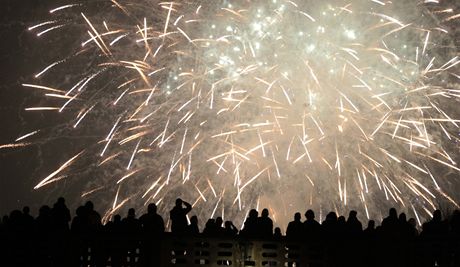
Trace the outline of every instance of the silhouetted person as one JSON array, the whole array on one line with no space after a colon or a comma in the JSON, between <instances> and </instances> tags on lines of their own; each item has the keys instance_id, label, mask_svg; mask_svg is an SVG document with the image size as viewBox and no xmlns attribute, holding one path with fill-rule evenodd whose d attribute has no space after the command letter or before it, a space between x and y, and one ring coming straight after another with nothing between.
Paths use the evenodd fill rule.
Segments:
<instances>
[{"instance_id":1,"label":"silhouetted person","mask_svg":"<svg viewBox=\"0 0 460 267\"><path fill-rule=\"evenodd\" d=\"M325 219L321 225L321 231L322 239L323 243L328 250L330 255L327 260L330 266L340 266L339 262L343 264L345 256L344 248L346 249L344 236L344 232L339 232L338 221L337 216L335 212L330 212L326 215ZM345 227L342 228L345 229Z\"/></svg>"},{"instance_id":2,"label":"silhouetted person","mask_svg":"<svg viewBox=\"0 0 460 267\"><path fill-rule=\"evenodd\" d=\"M375 221L373 220L369 220L367 226L367 227L363 232L363 252L362 254L363 266L379 266L375 263L375 259L378 258L376 251L379 251L377 247L377 231L375 227Z\"/></svg>"},{"instance_id":3,"label":"silhouetted person","mask_svg":"<svg viewBox=\"0 0 460 267\"><path fill-rule=\"evenodd\" d=\"M190 235L194 236L198 236L200 233L198 223L198 217L194 215L190 219L190 223L187 228L187 233Z\"/></svg>"},{"instance_id":4,"label":"silhouetted person","mask_svg":"<svg viewBox=\"0 0 460 267\"><path fill-rule=\"evenodd\" d=\"M118 214L114 216L113 221L113 232L117 234L122 233L123 229L122 229L123 227L122 222L121 215Z\"/></svg>"},{"instance_id":5,"label":"silhouetted person","mask_svg":"<svg viewBox=\"0 0 460 267\"><path fill-rule=\"evenodd\" d=\"M122 220L122 224L125 232L128 234L137 234L140 232L141 226L140 222L139 221L136 217L135 213L135 209L131 208L128 211L127 217L126 217Z\"/></svg>"},{"instance_id":6,"label":"silhouetted person","mask_svg":"<svg viewBox=\"0 0 460 267\"><path fill-rule=\"evenodd\" d=\"M303 232L303 224L301 221L301 213L297 212L294 216L294 221L289 222L286 232L286 238L293 240L297 240L302 238Z\"/></svg>"},{"instance_id":7,"label":"silhouetted person","mask_svg":"<svg viewBox=\"0 0 460 267\"><path fill-rule=\"evenodd\" d=\"M53 221L54 226L56 231L65 231L69 230L69 223L71 219L71 217L70 212L65 203L65 199L61 196L53 206L51 213Z\"/></svg>"},{"instance_id":8,"label":"silhouetted person","mask_svg":"<svg viewBox=\"0 0 460 267\"><path fill-rule=\"evenodd\" d=\"M393 239L398 238L397 232L398 232L399 225L399 221L397 216L397 212L395 208L391 208L389 211L389 216L383 219L381 226L381 230L383 235L386 239Z\"/></svg>"},{"instance_id":9,"label":"silhouetted person","mask_svg":"<svg viewBox=\"0 0 460 267\"><path fill-rule=\"evenodd\" d=\"M94 206L92 202L91 201L87 201L85 204L85 211L87 219L87 222L91 231L95 231L99 230L102 224L100 214L96 211L94 210Z\"/></svg>"},{"instance_id":10,"label":"silhouetted person","mask_svg":"<svg viewBox=\"0 0 460 267\"><path fill-rule=\"evenodd\" d=\"M7 255L0 259L0 265L5 265L3 262L10 257L12 257L12 261L13 266L26 266L30 264L26 261L30 258L30 249L29 244L33 244L31 242L27 242L27 237L28 239L30 233L25 232L27 231L23 222L23 213L19 210L12 210L9 215L9 219L6 228L7 239L5 241L2 236L0 242L8 242L5 245L7 250L5 254ZM0 251L1 255L3 255L4 251Z\"/></svg>"},{"instance_id":11,"label":"silhouetted person","mask_svg":"<svg viewBox=\"0 0 460 267\"><path fill-rule=\"evenodd\" d=\"M269 217L269 212L266 208L262 210L261 217L258 218L258 223L257 221L258 227L259 236L263 238L271 238L273 235L273 222Z\"/></svg>"},{"instance_id":12,"label":"silhouetted person","mask_svg":"<svg viewBox=\"0 0 460 267\"><path fill-rule=\"evenodd\" d=\"M7 226L9 220L9 216L8 215L4 215L2 218L1 225L3 228L4 231L6 227L6 224Z\"/></svg>"},{"instance_id":13,"label":"silhouetted person","mask_svg":"<svg viewBox=\"0 0 460 267\"><path fill-rule=\"evenodd\" d=\"M216 236L216 224L215 219L210 218L207 222L206 221L205 227L203 231L203 235L208 237L212 237Z\"/></svg>"},{"instance_id":14,"label":"silhouetted person","mask_svg":"<svg viewBox=\"0 0 460 267\"><path fill-rule=\"evenodd\" d=\"M51 214L53 233L55 235L53 245L53 249L55 252L56 258L55 256L56 265L64 266L70 256L69 254L72 249L68 245L67 239L67 235L69 231L69 224L71 217L69 209L66 207L64 198L60 197L53 206L51 210Z\"/></svg>"},{"instance_id":15,"label":"silhouetted person","mask_svg":"<svg viewBox=\"0 0 460 267\"><path fill-rule=\"evenodd\" d=\"M347 228L346 227L346 221L345 217L341 215L337 219L337 223L336 227L337 231L337 239L343 240L344 238L345 240Z\"/></svg>"},{"instance_id":16,"label":"silhouetted person","mask_svg":"<svg viewBox=\"0 0 460 267\"><path fill-rule=\"evenodd\" d=\"M141 249L142 263L143 266L154 266L158 265L158 260L160 256L161 239L165 229L163 218L157 213L157 207L155 203L148 204L147 213L142 215L139 219L139 221L143 233L146 234L145 239L142 243Z\"/></svg>"},{"instance_id":17,"label":"silhouetted person","mask_svg":"<svg viewBox=\"0 0 460 267\"><path fill-rule=\"evenodd\" d=\"M0 220L0 257L3 257L5 253L6 255L8 243L7 241L9 239L6 237L7 233L6 228L6 224L7 220L8 220L6 215L4 215ZM4 263L8 263L9 262L4 260Z\"/></svg>"},{"instance_id":18,"label":"silhouetted person","mask_svg":"<svg viewBox=\"0 0 460 267\"><path fill-rule=\"evenodd\" d=\"M375 222L374 220L370 220L368 221L368 225L367 227L363 232L366 239L367 240L375 240L376 235Z\"/></svg>"},{"instance_id":19,"label":"silhouetted person","mask_svg":"<svg viewBox=\"0 0 460 267\"><path fill-rule=\"evenodd\" d=\"M6 225L8 221L8 217L9 216L5 215L0 219L0 234L4 234L4 233L6 230ZM2 243L3 242L0 242L0 246Z\"/></svg>"},{"instance_id":20,"label":"silhouetted person","mask_svg":"<svg viewBox=\"0 0 460 267\"><path fill-rule=\"evenodd\" d=\"M52 222L51 211L50 207L46 205L43 206L39 208L39 215L37 216L36 221L37 227L39 232L47 232L51 231L52 226Z\"/></svg>"},{"instance_id":21,"label":"silhouetted person","mask_svg":"<svg viewBox=\"0 0 460 267\"><path fill-rule=\"evenodd\" d=\"M111 262L113 267L121 267L123 264L123 260L125 257L127 252L125 251L124 246L125 246L123 238L124 234L124 231L121 216L118 214L113 217L113 221L107 224L107 232L115 239L110 242L109 241L108 246L109 254L111 258Z\"/></svg>"},{"instance_id":22,"label":"silhouetted person","mask_svg":"<svg viewBox=\"0 0 460 267\"><path fill-rule=\"evenodd\" d=\"M224 233L225 237L232 238L232 237L236 237L238 233L238 229L235 227L231 221L225 221L225 226Z\"/></svg>"},{"instance_id":23,"label":"silhouetted person","mask_svg":"<svg viewBox=\"0 0 460 267\"><path fill-rule=\"evenodd\" d=\"M378 233L379 240L379 244L381 248L381 252L387 256L382 259L383 264L389 265L390 264L396 266L406 266L408 263L408 256L411 252L408 246L407 240L408 240L407 236L409 236L404 234L408 229L405 215L398 217L396 209L390 208L388 217L384 218L379 232Z\"/></svg>"},{"instance_id":24,"label":"silhouetted person","mask_svg":"<svg viewBox=\"0 0 460 267\"><path fill-rule=\"evenodd\" d=\"M84 265L89 265L94 263L86 262L90 255L88 255L88 247L97 247L96 241L90 238L95 236L101 228L101 220L100 216L94 209L93 203L89 201L83 206L79 206L76 210L76 215L73 219L71 225L71 232L75 238L74 243L73 255L73 259L79 264ZM92 253L96 250L98 249L93 249Z\"/></svg>"},{"instance_id":25,"label":"silhouetted person","mask_svg":"<svg viewBox=\"0 0 460 267\"><path fill-rule=\"evenodd\" d=\"M406 223L407 222L407 218L405 213L401 213L398 218L399 223L402 224Z\"/></svg>"},{"instance_id":26,"label":"silhouetted person","mask_svg":"<svg viewBox=\"0 0 460 267\"><path fill-rule=\"evenodd\" d=\"M410 240L412 236L412 228L409 224L407 220L406 215L405 213L401 213L398 218L399 226L398 232L400 236L400 240L406 242Z\"/></svg>"},{"instance_id":27,"label":"silhouetted person","mask_svg":"<svg viewBox=\"0 0 460 267\"><path fill-rule=\"evenodd\" d=\"M49 206L45 205L39 208L39 214L35 220L36 234L35 233L36 243L33 245L37 246L35 251L37 255L36 262L37 266L44 266L51 263L51 256L49 251L52 251L52 244L51 240L55 241L51 234L52 232L52 223L51 210Z\"/></svg>"},{"instance_id":28,"label":"silhouetted person","mask_svg":"<svg viewBox=\"0 0 460 267\"><path fill-rule=\"evenodd\" d=\"M91 201L77 208L76 215L72 220L71 231L62 231L68 223L67 208L63 199L59 199L51 210L47 205L40 208L38 217L34 220L28 207L18 210L14 210L0 220L0 238L1 266L107 266L109 257L111 258L110 266L116 267L127 266L159 266L161 238L157 238L164 230L164 223L155 204L150 204L146 213L138 220L134 209L129 209L127 216L123 221L119 215L102 227L100 215L95 211ZM286 231L287 237L305 236L308 250L313 252L309 257L315 258L319 248L324 256L324 266L383 266L401 267L412 266L423 267L441 266L460 266L460 211L454 211L449 221L443 219L439 210L433 211L433 217L423 224L423 232L418 236L415 218L407 219L403 212L398 217L395 209L390 209L389 216L382 221L382 226L375 227L375 222L371 219L363 232L356 211L351 211L347 220L342 216L338 217L334 212L329 212L321 226L315 219L314 213L311 209L305 213L306 221L302 224L300 212L294 215L294 221L290 222ZM260 218L253 208L249 213L241 233L243 238L255 238L266 237L273 225L267 209L263 210ZM239 231L230 221L226 221L222 228L222 217L209 220L204 231L210 237L234 238ZM171 211L171 216L175 210L180 214L179 227L185 225L187 234L195 235L199 233L197 216L192 216L188 227L186 214L191 210L190 204L184 203L180 200ZM240 239L238 244L247 256L253 245L253 240ZM288 244L286 252L288 256L298 254L298 245ZM277 226L274 231L272 240L279 241L283 239L281 231ZM199 256L192 251L183 255L185 258ZM185 249L173 250L179 253L185 253ZM177 217L170 216L175 218L175 230L177 226ZM70 250L66 244L73 244ZM74 254L69 255L68 250Z\"/></svg>"},{"instance_id":29,"label":"silhouetted person","mask_svg":"<svg viewBox=\"0 0 460 267\"><path fill-rule=\"evenodd\" d=\"M25 228L29 230L31 230L34 224L34 220L33 216L30 215L30 208L27 206L25 206L22 211L22 223Z\"/></svg>"},{"instance_id":30,"label":"silhouetted person","mask_svg":"<svg viewBox=\"0 0 460 267\"><path fill-rule=\"evenodd\" d=\"M455 210L452 215L451 217L451 221L450 226L451 224L451 230L452 234L456 237L460 237L460 210Z\"/></svg>"},{"instance_id":31,"label":"silhouetted person","mask_svg":"<svg viewBox=\"0 0 460 267\"><path fill-rule=\"evenodd\" d=\"M447 224L443 221L442 220L441 212L440 210L436 210L433 212L433 216L431 220L427 222L422 225L423 232L421 233L425 236L434 236L438 237L446 234L447 232Z\"/></svg>"},{"instance_id":32,"label":"silhouetted person","mask_svg":"<svg viewBox=\"0 0 460 267\"><path fill-rule=\"evenodd\" d=\"M460 212L459 210L455 210L452 215L451 217L450 224L451 231L450 236L450 243L451 247L455 247L459 248L460 246ZM454 254L452 267L453 266L460 266L460 254L459 249L457 249L457 253Z\"/></svg>"},{"instance_id":33,"label":"silhouetted person","mask_svg":"<svg viewBox=\"0 0 460 267\"><path fill-rule=\"evenodd\" d=\"M248 216L245 221L244 224L243 228L241 232L242 236L249 238L253 238L258 236L258 214L257 210L253 209L252 208L249 212Z\"/></svg>"},{"instance_id":34,"label":"silhouetted person","mask_svg":"<svg viewBox=\"0 0 460 267\"><path fill-rule=\"evenodd\" d=\"M127 217L122 220L123 231L124 231L126 237L138 237L139 234L141 229L141 225L135 214L135 209L131 208L128 211ZM137 243L135 239L130 239L126 243L128 251L128 257L127 261L131 265L133 265L136 261L136 249L138 246L138 241Z\"/></svg>"},{"instance_id":35,"label":"silhouetted person","mask_svg":"<svg viewBox=\"0 0 460 267\"><path fill-rule=\"evenodd\" d=\"M22 213L20 210L12 210L9 215L8 230L17 233L21 232L23 230L22 223L23 214Z\"/></svg>"},{"instance_id":36,"label":"silhouetted person","mask_svg":"<svg viewBox=\"0 0 460 267\"><path fill-rule=\"evenodd\" d=\"M217 217L215 221L215 235L218 237L223 237L225 233L225 230L223 226L223 221L222 217Z\"/></svg>"},{"instance_id":37,"label":"silhouetted person","mask_svg":"<svg viewBox=\"0 0 460 267\"><path fill-rule=\"evenodd\" d=\"M407 223L408 223L410 232L410 239L412 240L418 236L419 234L418 230L417 229L417 224L415 218L410 218Z\"/></svg>"},{"instance_id":38,"label":"silhouetted person","mask_svg":"<svg viewBox=\"0 0 460 267\"><path fill-rule=\"evenodd\" d=\"M185 233L187 229L187 224L188 226L186 215L192 210L192 206L188 203L179 198L177 199L176 200L176 204L174 208L170 211L171 227L171 232L175 234L183 234Z\"/></svg>"},{"instance_id":39,"label":"silhouetted person","mask_svg":"<svg viewBox=\"0 0 460 267\"><path fill-rule=\"evenodd\" d=\"M355 238L360 236L362 232L362 225L360 221L358 220L356 211L353 210L349 212L349 216L347 221L346 224L348 235L351 237L355 237Z\"/></svg>"},{"instance_id":40,"label":"silhouetted person","mask_svg":"<svg viewBox=\"0 0 460 267\"><path fill-rule=\"evenodd\" d=\"M279 227L276 227L274 230L273 239L279 241L282 239L282 235L281 230Z\"/></svg>"},{"instance_id":41,"label":"silhouetted person","mask_svg":"<svg viewBox=\"0 0 460 267\"><path fill-rule=\"evenodd\" d=\"M322 232L324 236L328 242L334 242L332 241L338 238L337 220L337 216L335 212L329 212L321 225Z\"/></svg>"},{"instance_id":42,"label":"silhouetted person","mask_svg":"<svg viewBox=\"0 0 460 267\"><path fill-rule=\"evenodd\" d=\"M79 206L76 210L76 215L72 220L71 227L71 231L76 234L81 234L87 232L87 227L88 229L87 222L85 208L84 206Z\"/></svg>"},{"instance_id":43,"label":"silhouetted person","mask_svg":"<svg viewBox=\"0 0 460 267\"><path fill-rule=\"evenodd\" d=\"M308 209L305 214L306 220L303 224L304 226L304 233L305 239L309 241L313 241L313 242L318 240L320 231L320 225L315 219L315 215L313 211L314 210Z\"/></svg>"},{"instance_id":44,"label":"silhouetted person","mask_svg":"<svg viewBox=\"0 0 460 267\"><path fill-rule=\"evenodd\" d=\"M144 232L155 237L157 237L164 233L165 228L163 219L157 212L157 206L152 203L148 205L147 213L141 216L139 219L140 225L141 223L142 231Z\"/></svg>"},{"instance_id":45,"label":"silhouetted person","mask_svg":"<svg viewBox=\"0 0 460 267\"><path fill-rule=\"evenodd\" d=\"M448 232L448 225L446 221L442 220L442 215L440 210L434 210L432 219L422 225L422 230L421 237L423 241L431 244L432 248L426 251L427 254L430 253L431 258L428 260L432 263L437 262L439 266L445 266L447 259L446 242L445 242Z\"/></svg>"}]
</instances>

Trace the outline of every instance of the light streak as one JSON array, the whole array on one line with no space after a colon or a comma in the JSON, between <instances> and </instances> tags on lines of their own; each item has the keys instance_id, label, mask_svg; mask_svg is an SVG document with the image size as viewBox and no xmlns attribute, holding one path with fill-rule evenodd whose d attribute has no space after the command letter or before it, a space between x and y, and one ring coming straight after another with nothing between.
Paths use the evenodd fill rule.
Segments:
<instances>
[{"instance_id":1,"label":"light streak","mask_svg":"<svg viewBox=\"0 0 460 267\"><path fill-rule=\"evenodd\" d=\"M71 175L75 161L88 161L88 172L97 172L90 190L81 195L115 199L105 215L110 216L130 200L155 201L161 203L160 212L166 212L176 196L196 201L194 208L207 215L214 215L220 206L228 219L242 220L248 209L256 205L270 206L278 221L286 211L275 203L286 203L295 210L305 208L300 199L309 200L315 209L344 211L350 208L360 210L367 218L374 217L396 202L404 209L411 208L419 223L422 219L417 212L441 199L453 205L459 202L458 179L448 181L441 176L449 172L460 172L455 144L458 140L459 114L456 110L460 96L457 68L460 62L451 29L459 17L458 11L447 3L410 1L351 0L344 6L342 1L244 1L172 1L155 4L144 0L101 0L111 7L93 12L94 3L63 5L50 11L51 18L28 28L33 33L60 32L81 49L70 55L60 55L34 76L39 81L21 84L44 94L45 100L26 111L60 111L60 116L71 115L68 125L82 135L94 137L92 141L75 142L86 150L72 158L40 182L36 189L63 179L59 174L65 170ZM52 143L61 128L40 131L45 143ZM39 132L35 131L17 138L15 143L0 146L4 148L24 147L30 144L19 142ZM107 177L123 177L115 181Z\"/></svg>"}]
</instances>

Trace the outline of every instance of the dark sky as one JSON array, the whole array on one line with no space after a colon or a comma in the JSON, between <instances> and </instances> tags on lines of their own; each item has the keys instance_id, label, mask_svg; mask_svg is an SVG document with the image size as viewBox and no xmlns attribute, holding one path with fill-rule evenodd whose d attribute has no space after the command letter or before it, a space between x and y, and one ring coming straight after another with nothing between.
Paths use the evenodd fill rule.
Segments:
<instances>
[{"instance_id":1,"label":"dark sky","mask_svg":"<svg viewBox=\"0 0 460 267\"><path fill-rule=\"evenodd\" d=\"M23 110L29 105L33 105L36 100L34 95L27 89L22 87L21 83L30 81L35 71L43 66L45 61L40 55L44 44L33 34L27 31L28 27L46 18L49 7L53 5L52 1L22 0L2 0L0 11L0 66L1 70L0 77L0 145L13 142L15 138L30 129L30 122L38 121L43 119ZM32 177L38 165L37 159L38 153L37 147L33 146L21 149L6 149L0 150L0 214L4 214L14 208L20 208L25 205L30 205L35 213L39 201L43 200L43 192L37 192L33 190L33 183L37 178Z\"/></svg>"}]
</instances>

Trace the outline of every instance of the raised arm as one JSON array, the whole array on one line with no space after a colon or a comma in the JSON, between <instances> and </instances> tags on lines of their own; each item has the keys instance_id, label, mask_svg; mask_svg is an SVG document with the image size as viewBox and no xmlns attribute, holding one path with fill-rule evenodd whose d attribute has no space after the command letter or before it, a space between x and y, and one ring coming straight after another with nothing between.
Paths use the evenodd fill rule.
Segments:
<instances>
[{"instance_id":1,"label":"raised arm","mask_svg":"<svg viewBox=\"0 0 460 267\"><path fill-rule=\"evenodd\" d=\"M186 208L184 210L185 214L189 213L192 209L191 203L190 205L188 202L183 201L183 205L184 204Z\"/></svg>"}]
</instances>

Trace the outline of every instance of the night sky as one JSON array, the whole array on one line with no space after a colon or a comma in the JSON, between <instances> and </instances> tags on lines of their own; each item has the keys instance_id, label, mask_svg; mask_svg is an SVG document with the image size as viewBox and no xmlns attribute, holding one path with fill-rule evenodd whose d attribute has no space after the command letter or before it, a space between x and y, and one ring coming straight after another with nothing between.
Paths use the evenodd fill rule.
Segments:
<instances>
[{"instance_id":1,"label":"night sky","mask_svg":"<svg viewBox=\"0 0 460 267\"><path fill-rule=\"evenodd\" d=\"M45 49L46 43L42 42L33 34L27 31L28 27L46 17L49 7L53 5L52 1L20 0L3 0L0 9L0 64L1 68L0 81L0 144L12 143L16 138L32 127L46 120L52 120L52 117L46 118L37 113L25 112L24 108L36 102L39 97L34 92L22 87L21 83L31 80L35 71L45 64L47 55L43 55L44 51L50 51ZM35 215L38 207L44 202L53 201L52 199L47 199L46 193L33 190L33 184L40 178L33 176L40 164L38 160L40 151L36 145L20 149L6 149L0 150L0 214L4 214L15 208L21 208L25 205L30 205Z\"/></svg>"}]
</instances>

